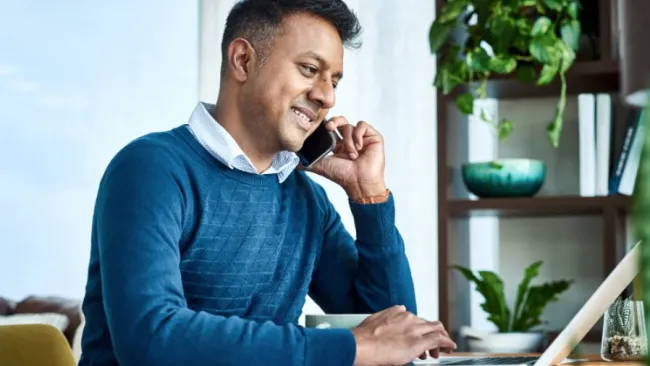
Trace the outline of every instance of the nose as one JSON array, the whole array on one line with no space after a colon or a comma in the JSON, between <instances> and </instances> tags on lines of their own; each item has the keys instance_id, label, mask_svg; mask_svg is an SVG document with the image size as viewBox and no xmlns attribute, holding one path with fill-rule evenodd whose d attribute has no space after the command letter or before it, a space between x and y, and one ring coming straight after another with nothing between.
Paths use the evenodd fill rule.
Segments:
<instances>
[{"instance_id":1,"label":"nose","mask_svg":"<svg viewBox=\"0 0 650 366\"><path fill-rule=\"evenodd\" d=\"M334 107L335 101L335 92L331 80L327 79L322 79L314 85L308 94L309 99L314 103L318 103L321 108L326 109L330 109Z\"/></svg>"}]
</instances>

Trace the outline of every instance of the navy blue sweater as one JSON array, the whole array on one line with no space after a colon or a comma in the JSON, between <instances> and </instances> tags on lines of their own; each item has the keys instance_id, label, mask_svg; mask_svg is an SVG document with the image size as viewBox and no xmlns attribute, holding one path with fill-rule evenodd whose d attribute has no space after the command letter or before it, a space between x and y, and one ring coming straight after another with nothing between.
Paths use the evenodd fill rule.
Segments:
<instances>
[{"instance_id":1,"label":"navy blue sweater","mask_svg":"<svg viewBox=\"0 0 650 366\"><path fill-rule=\"evenodd\" d=\"M225 365L351 365L355 359L356 341L349 330L331 329L305 329L297 324L307 294L327 313L373 313L399 303L416 313L414 289L402 239L396 228L393 197L383 204L360 205L350 202L357 233L356 242L345 229L323 189L303 172L295 171L283 184L273 175L257 175L229 169L212 157L194 138L185 125L169 131L149 134L130 143L112 159L100 183L92 226L92 242L87 285L83 308L86 319L80 365L162 366Z\"/></svg>"}]
</instances>

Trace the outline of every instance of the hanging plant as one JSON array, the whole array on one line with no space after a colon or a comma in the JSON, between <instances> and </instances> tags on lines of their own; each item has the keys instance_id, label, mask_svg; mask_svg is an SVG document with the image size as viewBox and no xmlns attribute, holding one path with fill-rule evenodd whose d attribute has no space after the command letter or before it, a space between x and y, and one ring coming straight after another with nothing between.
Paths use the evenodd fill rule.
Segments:
<instances>
[{"instance_id":1,"label":"hanging plant","mask_svg":"<svg viewBox=\"0 0 650 366\"><path fill-rule=\"evenodd\" d=\"M559 145L566 99L566 73L574 62L579 43L581 26L578 18L580 5L578 0L447 0L430 28L429 38L431 53L441 53L441 60L434 83L446 96L460 88L462 92L455 98L455 103L460 112L466 115L474 114L474 100L486 98L487 81L494 74L515 74L519 80L540 86L549 84L559 76L561 83L561 89L554 119L548 124L547 133L550 142L555 148ZM492 121L485 111L477 111L481 119L493 125L497 129L500 140L506 138L513 130L513 122L506 118L499 121ZM461 43L455 40L452 31L462 27L465 38Z\"/></svg>"}]
</instances>

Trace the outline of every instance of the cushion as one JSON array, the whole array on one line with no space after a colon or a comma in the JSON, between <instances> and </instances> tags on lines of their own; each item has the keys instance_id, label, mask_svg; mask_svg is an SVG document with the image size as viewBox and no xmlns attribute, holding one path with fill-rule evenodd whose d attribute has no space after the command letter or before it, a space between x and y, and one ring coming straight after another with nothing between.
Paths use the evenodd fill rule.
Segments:
<instances>
[{"instance_id":1,"label":"cushion","mask_svg":"<svg viewBox=\"0 0 650 366\"><path fill-rule=\"evenodd\" d=\"M76 363L65 338L62 333L58 331L53 327L41 324L22 324L18 325L12 325L0 326L0 365L23 366L45 365L50 366L75 366Z\"/></svg>"},{"instance_id":2,"label":"cushion","mask_svg":"<svg viewBox=\"0 0 650 366\"><path fill-rule=\"evenodd\" d=\"M67 327L63 332L70 345L72 346L76 331L81 322L81 311L79 301L57 297L45 297L29 296L22 300L16 304L14 314L21 314L44 313L54 313L66 315L68 319Z\"/></svg>"},{"instance_id":3,"label":"cushion","mask_svg":"<svg viewBox=\"0 0 650 366\"><path fill-rule=\"evenodd\" d=\"M31 324L41 324L50 325L57 329L62 333L63 333L69 323L68 318L64 315L56 313L40 313L38 314L17 314L0 316L0 326L10 325Z\"/></svg>"}]
</instances>

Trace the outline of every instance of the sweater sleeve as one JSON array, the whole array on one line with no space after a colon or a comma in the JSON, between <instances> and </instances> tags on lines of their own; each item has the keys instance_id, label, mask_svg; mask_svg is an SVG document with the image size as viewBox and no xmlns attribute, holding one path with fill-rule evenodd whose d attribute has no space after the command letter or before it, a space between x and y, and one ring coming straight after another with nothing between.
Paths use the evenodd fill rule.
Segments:
<instances>
[{"instance_id":1,"label":"sweater sleeve","mask_svg":"<svg viewBox=\"0 0 650 366\"><path fill-rule=\"evenodd\" d=\"M392 193L387 202L376 204L359 204L349 201L354 220L356 232L356 241L349 233L344 226L339 215L321 188L321 194L326 202L325 219L325 237L320 258L316 268L310 290L310 295L319 306L327 313L374 313L395 305L403 305L410 311L417 314L414 286L409 263L406 254L403 240L395 224L395 208Z\"/></svg>"},{"instance_id":2,"label":"sweater sleeve","mask_svg":"<svg viewBox=\"0 0 650 366\"><path fill-rule=\"evenodd\" d=\"M179 265L180 257L179 243L183 230L184 220L190 208L186 204L190 186L185 169L176 154L169 149L152 143L141 142L127 148L112 161L101 184L96 205L95 220L101 275L102 292L108 327L115 354L120 365L129 366L163 366L168 365L207 366L255 364L276 365L352 365L355 357L356 347L351 331L334 329L306 329L294 324L278 325L271 322L257 322L237 317L224 317L188 308L184 293Z\"/></svg>"}]
</instances>

